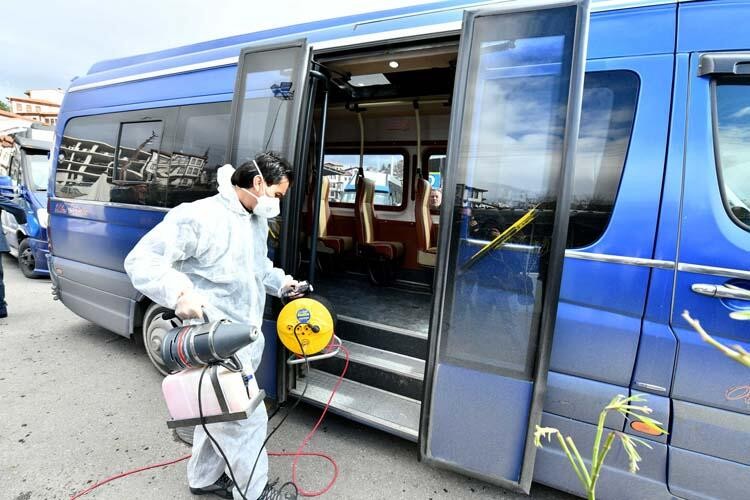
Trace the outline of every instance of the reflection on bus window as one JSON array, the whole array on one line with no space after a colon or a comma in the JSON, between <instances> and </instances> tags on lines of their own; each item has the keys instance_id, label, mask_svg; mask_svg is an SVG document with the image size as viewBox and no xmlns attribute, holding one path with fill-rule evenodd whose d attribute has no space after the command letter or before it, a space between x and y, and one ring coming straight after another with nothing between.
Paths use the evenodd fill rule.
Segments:
<instances>
[{"instance_id":1,"label":"reflection on bus window","mask_svg":"<svg viewBox=\"0 0 750 500\"><path fill-rule=\"evenodd\" d=\"M56 196L81 200L170 207L216 194L216 170L227 161L226 147L229 125L230 101L169 108L81 117L70 120L65 128L61 143L56 176ZM158 113L175 118L165 122L153 121L133 123L133 118L145 115L153 116ZM119 171L114 173L115 151L120 133ZM163 141L151 135L156 134L166 137Z\"/></svg>"},{"instance_id":2,"label":"reflection on bus window","mask_svg":"<svg viewBox=\"0 0 750 500\"><path fill-rule=\"evenodd\" d=\"M733 219L746 230L750 230L750 82L746 80L720 80L716 87L717 127L717 159L724 202Z\"/></svg>"},{"instance_id":3,"label":"reflection on bus window","mask_svg":"<svg viewBox=\"0 0 750 500\"><path fill-rule=\"evenodd\" d=\"M365 177L375 182L374 205L382 207L402 207L403 199L404 159L403 154L384 154L365 154L363 158L363 165ZM357 154L329 154L324 155L324 175L328 176L330 189L328 202L347 204L354 204L356 194L356 179L361 157Z\"/></svg>"},{"instance_id":4,"label":"reflection on bus window","mask_svg":"<svg viewBox=\"0 0 750 500\"><path fill-rule=\"evenodd\" d=\"M187 106L180 108L175 133L173 151L169 162L169 184L166 205L171 208L181 203L194 201L215 194L217 190L217 170L227 162L226 147L229 128L230 102L215 103Z\"/></svg>"},{"instance_id":5,"label":"reflection on bus window","mask_svg":"<svg viewBox=\"0 0 750 500\"><path fill-rule=\"evenodd\" d=\"M239 123L235 131L234 155L236 166L253 159L257 154L268 150L280 152L284 152L291 141L287 125L297 89L292 79L299 49L289 48L270 51L249 53L244 56L244 100L240 102L241 108L238 118Z\"/></svg>"},{"instance_id":6,"label":"reflection on bus window","mask_svg":"<svg viewBox=\"0 0 750 500\"><path fill-rule=\"evenodd\" d=\"M569 21L576 12L566 9L556 9L549 13L511 14L497 18L479 18L475 21L465 94L459 106L463 106L459 139L450 169L452 197L451 232L446 266L441 351L443 362L474 369L489 370L524 380L531 380L542 309L542 291L545 287L557 200L558 181L561 168L568 90L572 33L558 31L574 24Z\"/></svg>"},{"instance_id":7,"label":"reflection on bus window","mask_svg":"<svg viewBox=\"0 0 750 500\"><path fill-rule=\"evenodd\" d=\"M600 238L608 226L616 199L631 137L640 82L638 76L630 71L603 71L586 74L579 136L576 155L568 239L568 247L577 248L592 244Z\"/></svg>"}]
</instances>

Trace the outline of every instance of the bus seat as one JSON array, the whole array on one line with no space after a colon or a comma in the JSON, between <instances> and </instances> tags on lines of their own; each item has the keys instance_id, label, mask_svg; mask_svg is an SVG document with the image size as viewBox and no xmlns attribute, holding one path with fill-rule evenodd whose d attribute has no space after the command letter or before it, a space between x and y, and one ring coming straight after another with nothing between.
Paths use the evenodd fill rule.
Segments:
<instances>
[{"instance_id":1,"label":"bus seat","mask_svg":"<svg viewBox=\"0 0 750 500\"><path fill-rule=\"evenodd\" d=\"M324 176L322 179L320 205L319 221L318 240L318 251L331 254L340 254L349 251L353 249L353 238L350 236L336 236L328 234L328 227L331 217L331 212L329 202L329 198L330 186L328 177Z\"/></svg>"},{"instance_id":2,"label":"bus seat","mask_svg":"<svg viewBox=\"0 0 750 500\"><path fill-rule=\"evenodd\" d=\"M417 263L422 266L435 268L436 263L437 251L437 247L432 245L432 221L429 204L429 198L431 189L430 182L420 177L417 181L417 187L415 209L415 218L417 229Z\"/></svg>"},{"instance_id":3,"label":"bus seat","mask_svg":"<svg viewBox=\"0 0 750 500\"><path fill-rule=\"evenodd\" d=\"M374 201L375 181L363 177L358 180L355 199L355 218L357 245L357 252L362 255L379 257L389 261L400 259L404 253L404 247L401 242L383 241L376 240L374 232L375 226Z\"/></svg>"}]
</instances>

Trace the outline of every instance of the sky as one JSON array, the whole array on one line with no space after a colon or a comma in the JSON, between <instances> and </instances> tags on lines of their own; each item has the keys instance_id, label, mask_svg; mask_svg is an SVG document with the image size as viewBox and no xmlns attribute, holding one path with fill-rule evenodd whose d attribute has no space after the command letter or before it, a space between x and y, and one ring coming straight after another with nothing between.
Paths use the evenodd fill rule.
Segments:
<instances>
[{"instance_id":1,"label":"sky","mask_svg":"<svg viewBox=\"0 0 750 500\"><path fill-rule=\"evenodd\" d=\"M73 77L85 74L94 62L179 46L243 33L366 12L374 9L381 10L426 3L431 0L379 0L375 3L362 0L275 0L268 2L244 0L2 0L3 27L0 31L0 101L9 96L17 96L30 89L59 88L66 89Z\"/></svg>"}]
</instances>

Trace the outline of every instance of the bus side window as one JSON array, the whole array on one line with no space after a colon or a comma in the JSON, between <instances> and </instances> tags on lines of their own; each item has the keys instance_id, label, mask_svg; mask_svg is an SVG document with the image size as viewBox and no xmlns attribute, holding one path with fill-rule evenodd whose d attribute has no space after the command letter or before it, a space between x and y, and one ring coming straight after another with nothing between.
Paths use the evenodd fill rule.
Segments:
<instances>
[{"instance_id":1,"label":"bus side window","mask_svg":"<svg viewBox=\"0 0 750 500\"><path fill-rule=\"evenodd\" d=\"M750 86L750 80L719 79L716 84L716 145L717 153L716 157L719 181L724 204L729 215L735 223L750 232Z\"/></svg>"},{"instance_id":2,"label":"bus side window","mask_svg":"<svg viewBox=\"0 0 750 500\"><path fill-rule=\"evenodd\" d=\"M110 202L110 191L112 186L115 148L119 130L119 120L115 114L73 118L66 124L61 142L56 173L55 197L106 202Z\"/></svg>"},{"instance_id":3,"label":"bus side window","mask_svg":"<svg viewBox=\"0 0 750 500\"><path fill-rule=\"evenodd\" d=\"M403 195L404 189L404 170L407 156L403 153L373 152L365 153L363 161L363 167L367 178L375 181L376 189L374 199L375 207L381 209L403 210L406 206L406 200ZM359 154L326 152L324 159L324 175L328 177L330 189L329 194L329 202L353 207L356 191L356 176L359 165Z\"/></svg>"},{"instance_id":4,"label":"bus side window","mask_svg":"<svg viewBox=\"0 0 750 500\"><path fill-rule=\"evenodd\" d=\"M158 168L162 154L160 150L163 135L164 125L163 121L157 120L121 124L116 159L115 183L110 192L110 201L114 202L139 205L163 206L165 191L163 176Z\"/></svg>"},{"instance_id":5,"label":"bus side window","mask_svg":"<svg viewBox=\"0 0 750 500\"><path fill-rule=\"evenodd\" d=\"M626 158L632 132L640 81L636 73L624 70L589 72L585 77L581 122L576 157L567 248L580 248L594 243L604 234L612 214Z\"/></svg>"},{"instance_id":6,"label":"bus side window","mask_svg":"<svg viewBox=\"0 0 750 500\"><path fill-rule=\"evenodd\" d=\"M173 207L185 202L191 202L217 193L216 171L228 161L226 148L229 130L231 102L214 103L184 106L179 110L172 154L169 163L169 183L167 195L167 207Z\"/></svg>"}]
</instances>

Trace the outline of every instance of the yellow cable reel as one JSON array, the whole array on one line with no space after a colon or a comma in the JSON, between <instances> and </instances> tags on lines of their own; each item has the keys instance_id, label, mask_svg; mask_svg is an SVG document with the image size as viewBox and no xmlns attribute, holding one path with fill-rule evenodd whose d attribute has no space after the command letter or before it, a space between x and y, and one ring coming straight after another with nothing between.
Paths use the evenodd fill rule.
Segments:
<instances>
[{"instance_id":1,"label":"yellow cable reel","mask_svg":"<svg viewBox=\"0 0 750 500\"><path fill-rule=\"evenodd\" d=\"M304 350L304 355L309 356L316 354L324 350L330 343L333 336L336 322L336 316L331 306L322 297L309 296L290 301L282 309L277 320L277 333L284 346L290 351L298 355L303 355L300 345L301 343Z\"/></svg>"}]
</instances>

